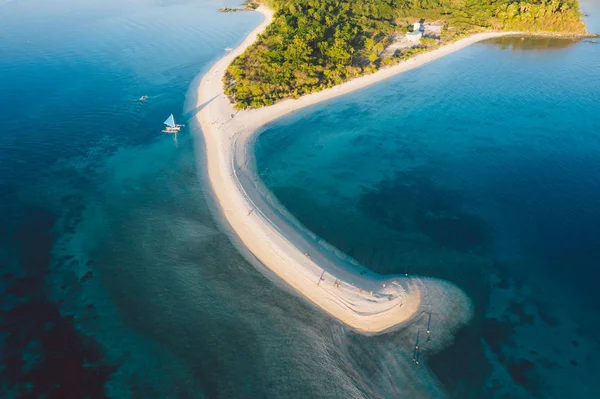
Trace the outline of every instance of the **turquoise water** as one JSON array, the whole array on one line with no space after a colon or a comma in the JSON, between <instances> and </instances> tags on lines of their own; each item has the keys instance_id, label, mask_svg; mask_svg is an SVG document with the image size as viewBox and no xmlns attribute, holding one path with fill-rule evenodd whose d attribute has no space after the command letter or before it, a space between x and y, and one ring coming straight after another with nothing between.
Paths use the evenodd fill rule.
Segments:
<instances>
[{"instance_id":1,"label":"turquoise water","mask_svg":"<svg viewBox=\"0 0 600 399\"><path fill-rule=\"evenodd\" d=\"M506 156L486 156L513 142L515 135L485 145L468 182L462 184L450 168L464 172L463 159L473 161L467 137L453 145L451 134L440 129L436 140L412 134L435 125L437 109L430 109L430 121L418 128L419 108L449 98L462 99L466 110L485 83L503 99L510 91L498 90L490 71L513 71L517 56L557 77L578 73L560 106L564 115L577 111L580 116L563 124L555 111L537 110L576 136L556 146L556 156L580 155L563 171L547 170L546 181L559 174L564 190L549 214L567 204L594 232L593 177L586 162L596 160L597 142L585 123L598 125L593 101L599 47L576 42L558 49L521 53L481 45L371 89L360 104L360 94L332 102L330 120L306 127L298 135L267 134L260 146L273 146L291 157L259 158L273 165L265 176L272 185L279 176L300 176L308 158L323 168L311 177L308 168L301 179L314 186L318 198L296 184L287 188L300 196L290 203L283 186L275 191L305 223L373 268L382 271L410 268L416 272L447 277L466 289L478 304L479 316L473 327L462 332L456 345L430 361L435 377L424 367L414 367L410 354L397 349L408 339L401 332L381 337L359 337L267 280L242 258L213 220L188 129L176 140L160 133L162 122L170 112L187 125L194 112L193 80L261 21L254 13L219 14L217 8L236 5L222 0L51 1L15 0L0 3L0 193L0 397L5 398L80 398L445 397L447 392L456 397L524 397L538 387L543 361L568 393L575 393L573 380L594 391L595 317L566 314L561 301L577 301L569 290L552 303L547 294L556 278L533 285L531 279L516 279L516 270L536 277L541 251L493 230L472 241L491 226L509 231L525 217L508 218L483 194L493 189L484 183L482 163L495 159L506 180L513 180ZM414 218L404 222L405 212L389 212L389 198L409 198L386 192L405 191L409 185L419 188L401 209L414 208ZM447 237L429 215L459 215L460 238ZM290 142L308 137L313 129L321 129L322 149L337 147L340 153L310 150L307 141L294 150ZM407 139L417 137L411 146L391 144L387 122L394 123ZM353 137L355 128L369 127L380 142ZM578 229L573 243L594 245L592 234ZM401 152L412 153L414 166L404 178L395 174L408 164ZM399 105L398 89L412 81L405 105ZM355 224L336 240L341 217ZM424 221L429 235L417 232L409 242L416 220ZM524 66L529 85L536 85L541 75ZM538 352L533 376L529 364L519 359L533 359L530 349ZM460 84L448 79L450 66L463 77ZM329 110L307 110L310 121ZM300 128L304 121L288 119L280 123ZM446 102L447 117L462 113ZM527 98L540 99L540 95L515 96L521 106ZM376 251L368 245L386 233ZM353 170L358 155L365 172ZM527 377L524 388L510 376ZM355 121L337 130L341 118ZM515 210L518 206L509 195L506 206ZM548 154L541 146L535 163ZM456 128L477 120L473 114ZM538 331L540 316L549 327ZM142 94L150 97L144 104L136 101ZM413 112L413 125L402 119ZM362 242L356 242L356 231L363 231ZM569 270L582 270L580 259ZM538 176L532 167L527 182ZM355 142L347 148L344 134ZM553 232L545 224L536 231ZM443 175L435 161L448 168ZM549 104L558 100L548 92ZM464 152L448 152L450 145ZM515 333L525 341L515 344ZM577 187L577 196L565 190Z\"/></svg>"},{"instance_id":2,"label":"turquoise water","mask_svg":"<svg viewBox=\"0 0 600 399\"><path fill-rule=\"evenodd\" d=\"M448 279L463 288L475 302L477 315L472 325L462 332L455 346L430 360L433 369L455 397L580 397L597 392L598 354L600 325L598 289L600 246L600 45L583 41L511 38L482 43L345 97L298 112L273 123L257 140L258 172L280 201L307 227L366 266L381 273L414 273Z\"/></svg>"}]
</instances>

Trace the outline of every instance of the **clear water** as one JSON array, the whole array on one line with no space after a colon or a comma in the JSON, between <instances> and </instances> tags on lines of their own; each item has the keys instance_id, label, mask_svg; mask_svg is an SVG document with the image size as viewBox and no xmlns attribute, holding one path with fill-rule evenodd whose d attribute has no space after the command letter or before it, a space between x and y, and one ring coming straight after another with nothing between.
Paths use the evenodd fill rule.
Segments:
<instances>
[{"instance_id":1,"label":"clear water","mask_svg":"<svg viewBox=\"0 0 600 399\"><path fill-rule=\"evenodd\" d=\"M194 114L194 97L185 95L197 74L205 70L230 47L234 47L261 19L254 13L219 14L217 8L236 5L224 0L109 1L83 0L16 0L0 2L0 158L0 349L0 396L4 398L68 398L399 397L442 397L463 390L465 398L497 380L511 381L502 368L478 357L479 346L469 355L464 349L495 325L488 323L463 333L454 347L431 362L435 377L424 367L413 367L410 354L397 349L408 339L401 332L383 337L359 337L275 286L244 260L213 220L205 195L205 184L197 177L196 160L187 130L176 141L160 133L162 122L171 111L183 123ZM468 288L477 303L492 301L510 297L499 290L476 289L482 265L488 265L488 252L475 248L469 262L464 262L465 251L431 253L434 260L445 254L458 260L443 267L424 260L412 266L419 272L442 275ZM579 327L561 316L551 333L583 329L573 356L578 366L555 364L554 369L579 373L576 379L587 383L593 363L593 318ZM342 193L351 201L362 185L352 177L320 199L326 207ZM399 249L393 256L384 247L371 255L380 261L364 262L380 270L397 267L384 259L405 256ZM510 258L497 263L499 286L514 287ZM545 65L547 53L560 60L568 50L592 58L591 48L576 44L558 53L543 51L536 54ZM372 192L380 181L396 176L371 170L363 183ZM392 81L376 88L367 99L382 95L394 99L396 89ZM414 82L407 111L419 106L418 75L405 75ZM439 62L416 73L437 73L441 83L445 64ZM369 235L381 230L381 220L366 214ZM422 259L430 243L414 246L413 259ZM480 319L493 318L493 306L483 304ZM368 114L378 107L365 106L364 126L374 122ZM522 392L514 382L495 392ZM362 160L363 165L379 163L379 152ZM314 198L307 196L305 207L316 216ZM593 92L593 84L580 79L577 88ZM507 344L483 349L492 354L507 349ZM484 216L496 210L481 205L476 212ZM594 157L592 142L580 150ZM347 249L359 258L363 246ZM456 374L457 362L471 374ZM273 157L274 171L286 164ZM446 61L469 58L469 51ZM457 262L467 272L454 274ZM142 94L150 97L144 104L136 101ZM346 101L332 105L342 111ZM587 362L581 358L586 350L591 356ZM329 222L333 233L335 212ZM452 85L434 87L441 92Z\"/></svg>"},{"instance_id":2,"label":"clear water","mask_svg":"<svg viewBox=\"0 0 600 399\"><path fill-rule=\"evenodd\" d=\"M300 111L274 123L259 136L256 150L259 173L281 202L307 227L366 266L381 273L415 273L449 279L464 289L476 303L477 319L461 333L455 346L430 360L433 369L455 397L579 397L598 391L598 360L600 323L596 283L600 274L600 45L584 41L510 38L478 44L430 64L337 100Z\"/></svg>"}]
</instances>

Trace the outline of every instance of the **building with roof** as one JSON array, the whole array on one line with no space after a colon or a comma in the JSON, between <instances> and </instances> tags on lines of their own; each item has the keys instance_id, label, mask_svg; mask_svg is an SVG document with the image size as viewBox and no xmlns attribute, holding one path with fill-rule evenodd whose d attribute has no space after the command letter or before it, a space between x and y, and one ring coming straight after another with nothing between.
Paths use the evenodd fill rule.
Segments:
<instances>
[{"instance_id":1,"label":"building with roof","mask_svg":"<svg viewBox=\"0 0 600 399\"><path fill-rule=\"evenodd\" d=\"M420 40L423 36L424 29L423 25L419 22L415 23L414 22L413 31L411 32L406 33L406 39L412 42L419 42Z\"/></svg>"}]
</instances>

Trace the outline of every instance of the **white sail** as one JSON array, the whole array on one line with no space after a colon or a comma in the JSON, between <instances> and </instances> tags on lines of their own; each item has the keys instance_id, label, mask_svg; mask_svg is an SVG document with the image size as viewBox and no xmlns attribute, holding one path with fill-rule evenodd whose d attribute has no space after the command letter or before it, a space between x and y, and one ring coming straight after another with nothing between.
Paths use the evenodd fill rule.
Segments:
<instances>
[{"instance_id":1,"label":"white sail","mask_svg":"<svg viewBox=\"0 0 600 399\"><path fill-rule=\"evenodd\" d=\"M164 123L166 125L170 127L176 127L173 114L171 114Z\"/></svg>"}]
</instances>

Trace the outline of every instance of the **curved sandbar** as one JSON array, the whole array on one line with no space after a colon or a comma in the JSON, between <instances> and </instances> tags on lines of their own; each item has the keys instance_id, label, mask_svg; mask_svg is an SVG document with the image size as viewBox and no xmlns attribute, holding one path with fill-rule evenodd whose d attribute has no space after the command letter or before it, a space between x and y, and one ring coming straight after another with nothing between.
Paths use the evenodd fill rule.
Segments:
<instances>
[{"instance_id":1,"label":"curved sandbar","mask_svg":"<svg viewBox=\"0 0 600 399\"><path fill-rule=\"evenodd\" d=\"M396 276L381 276L367 270L356 262L321 240L303 227L273 199L272 195L264 187L254 172L254 158L251 140L261 126L285 114L312 104L344 94L429 62L479 41L508 34L504 33L484 33L469 37L430 52L421 54L401 64L355 79L336 87L293 100L286 100L265 108L236 112L223 92L222 78L228 65L250 45L272 20L273 12L261 5L258 10L266 19L234 50L218 61L201 80L198 90L198 120L205 144L207 173L217 202L229 224L240 240L257 259L298 293L322 310L354 329L364 333L378 333L401 326L428 313L432 313L439 323L449 326L462 324L471 317L471 303L463 292L449 283L437 279Z\"/></svg>"}]
</instances>

